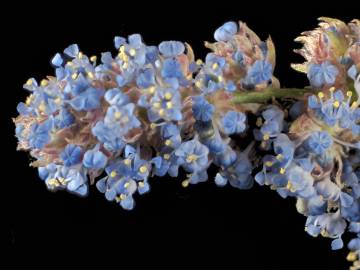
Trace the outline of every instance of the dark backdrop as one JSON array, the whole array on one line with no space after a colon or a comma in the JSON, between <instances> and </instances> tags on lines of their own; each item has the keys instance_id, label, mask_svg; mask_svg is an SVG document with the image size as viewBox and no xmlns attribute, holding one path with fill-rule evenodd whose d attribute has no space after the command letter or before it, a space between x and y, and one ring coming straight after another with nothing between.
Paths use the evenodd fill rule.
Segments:
<instances>
[{"instance_id":1,"label":"dark backdrop","mask_svg":"<svg viewBox=\"0 0 360 270\"><path fill-rule=\"evenodd\" d=\"M347 21L359 16L359 5L351 2L344 4L320 3L317 8L314 3L266 4L257 1L228 3L222 1L198 5L176 1L159 4L144 4L140 1L109 3L102 1L80 5L56 1L36 6L17 2L12 8L4 9L9 16L2 18L3 37L2 68L1 111L2 123L1 133L3 137L2 184L4 216L7 251L11 252L13 263L5 268L12 268L17 262L25 262L27 266L41 264L46 259L52 259L51 268L61 262L68 264L111 264L120 269L206 268L212 266L224 269L346 269L348 264L345 259L348 250L331 251L329 239L309 237L304 230L305 218L296 212L294 199L284 200L268 188L255 185L252 190L243 191L227 187L218 189L212 181L183 189L179 179L163 178L151 179L151 193L136 198L136 208L129 213L114 203L110 203L92 187L88 198L82 199L64 192L50 193L38 178L36 170L28 166L29 156L25 153L15 151L14 127L10 118L16 116L16 104L24 100L26 93L21 86L30 76L39 79L53 72L48 60L71 43L78 43L83 52L90 55L113 49L113 36L118 35L126 36L133 33L141 33L147 44L157 44L163 40L177 39L191 44L198 58L203 58L208 51L203 47L203 40L213 41L213 31L227 20L243 20L264 40L270 33L277 49L277 63L275 74L285 86L303 87L307 82L306 77L290 69L290 63L303 60L291 51L299 46L292 41L302 32L316 27L318 16L332 16ZM215 171L210 171L210 179L215 176Z\"/></svg>"}]
</instances>

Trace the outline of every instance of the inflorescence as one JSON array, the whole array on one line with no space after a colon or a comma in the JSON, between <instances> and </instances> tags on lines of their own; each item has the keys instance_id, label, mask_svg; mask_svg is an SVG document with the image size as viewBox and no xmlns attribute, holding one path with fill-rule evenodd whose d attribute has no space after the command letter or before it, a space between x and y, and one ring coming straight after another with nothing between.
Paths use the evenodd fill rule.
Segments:
<instances>
[{"instance_id":1,"label":"inflorescence","mask_svg":"<svg viewBox=\"0 0 360 270\"><path fill-rule=\"evenodd\" d=\"M55 76L50 76L38 82L32 77L23 86L31 94L17 108L19 115L14 119L19 150L29 151L34 160L31 165L38 168L40 177L50 191L65 190L83 197L89 193L89 184L94 184L107 200L116 202L124 209L131 210L135 207L134 195L149 192L151 176L166 176L177 177L180 169L186 173L186 179L181 182L183 187L208 180L207 170L212 164L219 168L218 173L211 177L218 186L230 185L242 189L250 189L254 182L269 186L283 197L295 197L297 211L307 217L305 229L312 236L322 235L333 239L330 247L337 250L343 246L342 235L347 230L357 235L347 244L350 250L348 260L355 262L351 268L360 270L360 20L354 20L348 24L335 19L322 18L318 29L306 32L295 40L304 44L303 49L295 50L307 59L305 63L291 65L294 69L307 74L311 86L303 89L280 88L279 80L273 76L275 64L275 50L271 38L263 41L243 23L227 22L214 32L215 43L204 43L210 50L204 61L195 59L192 49L188 44L177 41L164 41L158 46L146 46L138 33L127 37L115 37L114 42L117 54L102 53L99 60L94 56L88 57L74 43L50 60L55 69ZM238 144L240 138L246 145Z\"/></svg>"}]
</instances>

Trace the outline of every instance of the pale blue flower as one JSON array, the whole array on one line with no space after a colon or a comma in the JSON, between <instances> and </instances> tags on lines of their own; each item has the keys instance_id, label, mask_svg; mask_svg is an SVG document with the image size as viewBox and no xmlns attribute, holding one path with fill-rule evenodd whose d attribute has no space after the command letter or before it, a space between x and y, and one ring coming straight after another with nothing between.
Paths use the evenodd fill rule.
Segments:
<instances>
[{"instance_id":1,"label":"pale blue flower","mask_svg":"<svg viewBox=\"0 0 360 270\"><path fill-rule=\"evenodd\" d=\"M224 24L215 31L214 36L215 40L225 42L230 40L237 32L237 24L234 22L231 21Z\"/></svg>"},{"instance_id":2,"label":"pale blue flower","mask_svg":"<svg viewBox=\"0 0 360 270\"><path fill-rule=\"evenodd\" d=\"M214 106L207 101L203 96L195 96L197 97L193 97L193 104L192 111L193 109L193 114L196 120L203 121L203 122L210 121L215 110Z\"/></svg>"},{"instance_id":3,"label":"pale blue flower","mask_svg":"<svg viewBox=\"0 0 360 270\"><path fill-rule=\"evenodd\" d=\"M103 169L106 165L108 160L106 155L95 147L94 149L86 151L84 155L83 161L83 165L87 168L92 169Z\"/></svg>"},{"instance_id":4,"label":"pale blue flower","mask_svg":"<svg viewBox=\"0 0 360 270\"><path fill-rule=\"evenodd\" d=\"M232 111L228 111L222 119L222 123L223 129L226 134L231 134L240 133L244 131L246 127L246 122L245 124L246 119L246 115L244 113L240 112Z\"/></svg>"},{"instance_id":5,"label":"pale blue flower","mask_svg":"<svg viewBox=\"0 0 360 270\"><path fill-rule=\"evenodd\" d=\"M162 55L166 57L175 57L184 53L185 47L183 43L178 41L162 41L159 46L159 50Z\"/></svg>"},{"instance_id":6,"label":"pale blue flower","mask_svg":"<svg viewBox=\"0 0 360 270\"><path fill-rule=\"evenodd\" d=\"M79 163L81 162L81 155L82 151L81 147L73 144L68 144L64 149L60 155L60 156L63 161L65 166L69 167Z\"/></svg>"},{"instance_id":7,"label":"pale blue flower","mask_svg":"<svg viewBox=\"0 0 360 270\"><path fill-rule=\"evenodd\" d=\"M315 64L313 63L309 65L309 69L307 75L308 79L309 79L312 86L321 88L322 86L326 85L330 85L334 84L337 76L339 72L336 66L331 64L329 61L325 61L320 64Z\"/></svg>"}]
</instances>

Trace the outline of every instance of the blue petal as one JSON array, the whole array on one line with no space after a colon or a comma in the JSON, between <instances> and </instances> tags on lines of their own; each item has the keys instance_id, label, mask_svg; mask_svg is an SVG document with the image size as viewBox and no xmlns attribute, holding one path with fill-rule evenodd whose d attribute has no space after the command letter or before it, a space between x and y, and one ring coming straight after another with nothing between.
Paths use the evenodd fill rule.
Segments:
<instances>
[{"instance_id":1,"label":"blue petal","mask_svg":"<svg viewBox=\"0 0 360 270\"><path fill-rule=\"evenodd\" d=\"M64 50L64 53L70 57L75 58L79 53L79 49L77 44L73 44L69 46Z\"/></svg>"},{"instance_id":2,"label":"blue petal","mask_svg":"<svg viewBox=\"0 0 360 270\"><path fill-rule=\"evenodd\" d=\"M53 65L58 67L62 65L63 61L63 60L60 54L58 53L52 58L51 62Z\"/></svg>"},{"instance_id":3,"label":"blue petal","mask_svg":"<svg viewBox=\"0 0 360 270\"><path fill-rule=\"evenodd\" d=\"M164 55L166 57L175 57L183 53L185 49L185 47L182 42L176 41L163 41L165 42L161 42L159 46L159 50L163 56Z\"/></svg>"},{"instance_id":4,"label":"blue petal","mask_svg":"<svg viewBox=\"0 0 360 270\"><path fill-rule=\"evenodd\" d=\"M214 34L214 36L215 40L219 41L223 41L225 42L231 39L233 35L235 35L237 32L237 24L234 22L227 22L216 30Z\"/></svg>"}]
</instances>

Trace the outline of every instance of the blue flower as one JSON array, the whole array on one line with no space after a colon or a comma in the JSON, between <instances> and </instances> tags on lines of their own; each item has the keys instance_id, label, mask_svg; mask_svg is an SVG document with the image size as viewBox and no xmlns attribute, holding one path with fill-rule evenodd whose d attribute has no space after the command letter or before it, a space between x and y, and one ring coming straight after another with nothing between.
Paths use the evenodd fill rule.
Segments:
<instances>
[{"instance_id":1,"label":"blue flower","mask_svg":"<svg viewBox=\"0 0 360 270\"><path fill-rule=\"evenodd\" d=\"M62 129L68 127L74 123L75 119L74 115L71 113L64 107L63 106L60 110L59 114L54 117L53 116L54 124L57 129Z\"/></svg>"},{"instance_id":2,"label":"blue flower","mask_svg":"<svg viewBox=\"0 0 360 270\"><path fill-rule=\"evenodd\" d=\"M247 154L248 153L238 153L236 163L227 169L229 182L231 186L241 189L248 189L252 187L253 185L253 178L251 174L252 172L252 165Z\"/></svg>"},{"instance_id":3,"label":"blue flower","mask_svg":"<svg viewBox=\"0 0 360 270\"><path fill-rule=\"evenodd\" d=\"M207 70L208 70L210 74L219 75L221 75L224 68L226 64L226 62L225 58L217 55L213 53L209 53L206 57L205 62L206 65L205 66Z\"/></svg>"},{"instance_id":4,"label":"blue flower","mask_svg":"<svg viewBox=\"0 0 360 270\"><path fill-rule=\"evenodd\" d=\"M176 41L163 41L165 42L161 42L159 46L159 50L162 55L166 57L175 57L184 53L185 47L182 42Z\"/></svg>"},{"instance_id":5,"label":"blue flower","mask_svg":"<svg viewBox=\"0 0 360 270\"><path fill-rule=\"evenodd\" d=\"M251 88L258 84L270 81L272 77L273 68L271 64L265 60L257 60L248 70L243 82L246 86L251 87Z\"/></svg>"},{"instance_id":6,"label":"blue flower","mask_svg":"<svg viewBox=\"0 0 360 270\"><path fill-rule=\"evenodd\" d=\"M137 76L136 81L138 87L141 88L147 88L154 85L155 83L155 77L154 70L150 68L148 68L144 70Z\"/></svg>"},{"instance_id":7,"label":"blue flower","mask_svg":"<svg viewBox=\"0 0 360 270\"><path fill-rule=\"evenodd\" d=\"M120 90L121 89L116 88L112 88L112 89L107 90L104 96L105 100L111 105L115 105L120 106L127 104L129 101L129 97Z\"/></svg>"},{"instance_id":8,"label":"blue flower","mask_svg":"<svg viewBox=\"0 0 360 270\"><path fill-rule=\"evenodd\" d=\"M206 169L208 165L208 157L209 151L207 147L199 142L197 139L192 139L194 140L187 141L181 144L177 150L176 148L175 155L177 156L178 160L177 159L178 164L182 166L187 172L192 173L201 171Z\"/></svg>"},{"instance_id":9,"label":"blue flower","mask_svg":"<svg viewBox=\"0 0 360 270\"><path fill-rule=\"evenodd\" d=\"M163 66L161 72L161 76L165 78L179 78L179 79L183 77L183 74L181 65L178 60L174 59L175 58L171 58L169 59L165 59L163 63Z\"/></svg>"},{"instance_id":10,"label":"blue flower","mask_svg":"<svg viewBox=\"0 0 360 270\"><path fill-rule=\"evenodd\" d=\"M215 31L214 36L215 40L217 41L221 41L225 42L230 40L237 32L237 25L236 23L231 21L224 24Z\"/></svg>"},{"instance_id":11,"label":"blue flower","mask_svg":"<svg viewBox=\"0 0 360 270\"><path fill-rule=\"evenodd\" d=\"M222 123L223 129L226 134L231 134L240 133L244 131L246 127L246 122L245 124L246 119L246 115L244 113L240 112L232 111L228 111L222 119Z\"/></svg>"},{"instance_id":12,"label":"blue flower","mask_svg":"<svg viewBox=\"0 0 360 270\"><path fill-rule=\"evenodd\" d=\"M106 166L108 158L100 151L99 151L96 146L94 149L86 151L84 155L83 162L83 164L86 168L100 170L98 169L102 169Z\"/></svg>"},{"instance_id":13,"label":"blue flower","mask_svg":"<svg viewBox=\"0 0 360 270\"><path fill-rule=\"evenodd\" d=\"M156 88L154 95L150 100L149 108L147 112L148 113L148 117L151 122L155 122L161 119L170 121L171 120L178 121L182 119L182 115L181 111L182 107L180 94L178 90L173 88Z\"/></svg>"},{"instance_id":14,"label":"blue flower","mask_svg":"<svg viewBox=\"0 0 360 270\"><path fill-rule=\"evenodd\" d=\"M313 63L309 65L309 68L307 76L310 81L311 85L315 87L321 87L324 85L330 85L334 84L337 76L339 72L336 66L331 64L329 61L326 61L320 64L315 64Z\"/></svg>"},{"instance_id":15,"label":"blue flower","mask_svg":"<svg viewBox=\"0 0 360 270\"><path fill-rule=\"evenodd\" d=\"M130 210L134 208L135 204L132 195L136 191L137 187L136 182L130 178L124 177L116 177L110 178L106 177L99 180L96 184L97 189L101 192L105 194L105 198L109 201L114 201L118 202L123 209Z\"/></svg>"},{"instance_id":16,"label":"blue flower","mask_svg":"<svg viewBox=\"0 0 360 270\"><path fill-rule=\"evenodd\" d=\"M53 125L53 121L49 120L46 121L41 123L36 123L32 125L29 137L29 141L30 147L38 149L42 149L50 140L50 130L52 129Z\"/></svg>"},{"instance_id":17,"label":"blue flower","mask_svg":"<svg viewBox=\"0 0 360 270\"><path fill-rule=\"evenodd\" d=\"M51 62L54 66L58 67L62 65L63 61L63 60L60 54L58 53L52 58Z\"/></svg>"},{"instance_id":18,"label":"blue flower","mask_svg":"<svg viewBox=\"0 0 360 270\"><path fill-rule=\"evenodd\" d=\"M141 35L137 34L133 34L133 35L128 36L128 42L127 44L125 39L120 37L116 37L114 41L116 47L118 47L119 51L118 59L122 60L121 61L121 64L125 64L124 69L126 70L130 63L130 66L134 64L134 65L138 67L142 67L146 62L146 47L142 41L142 39Z\"/></svg>"},{"instance_id":19,"label":"blue flower","mask_svg":"<svg viewBox=\"0 0 360 270\"><path fill-rule=\"evenodd\" d=\"M84 196L88 194L88 188L87 177L83 170L78 168L70 168L52 163L44 167L39 167L39 175L42 180L44 180L48 188L49 189L55 191L61 189L67 189L68 191L77 195Z\"/></svg>"},{"instance_id":20,"label":"blue flower","mask_svg":"<svg viewBox=\"0 0 360 270\"><path fill-rule=\"evenodd\" d=\"M81 147L73 144L68 144L65 148L60 155L60 156L63 161L65 166L69 167L73 165L77 164L81 162L81 155L82 151Z\"/></svg>"},{"instance_id":21,"label":"blue flower","mask_svg":"<svg viewBox=\"0 0 360 270\"><path fill-rule=\"evenodd\" d=\"M316 132L313 132L307 140L307 144L309 148L309 150L315 153L315 154L322 155L330 148L333 143L333 141L331 135L326 131L320 131Z\"/></svg>"},{"instance_id":22,"label":"blue flower","mask_svg":"<svg viewBox=\"0 0 360 270\"><path fill-rule=\"evenodd\" d=\"M197 120L205 122L211 120L215 109L213 105L208 102L203 96L197 96L193 97L193 107L192 107L194 118Z\"/></svg>"},{"instance_id":23,"label":"blue flower","mask_svg":"<svg viewBox=\"0 0 360 270\"><path fill-rule=\"evenodd\" d=\"M259 118L260 123L257 125L261 125L261 129L254 129L254 136L256 140L261 141L262 141L262 148L267 149L270 147L270 142L271 144L272 139L274 139L282 132L284 123L284 112L277 107L275 106L269 106L267 109L262 112L262 116L265 121L262 124L261 118Z\"/></svg>"},{"instance_id":24,"label":"blue flower","mask_svg":"<svg viewBox=\"0 0 360 270\"><path fill-rule=\"evenodd\" d=\"M274 151L277 156L276 157L277 162L280 166L282 168L286 169L286 167L290 164L294 157L295 149L295 144L291 141L287 135L283 134L279 134L275 141L274 142Z\"/></svg>"},{"instance_id":25,"label":"blue flower","mask_svg":"<svg viewBox=\"0 0 360 270\"><path fill-rule=\"evenodd\" d=\"M86 90L73 98L70 102L70 104L75 110L80 111L84 110L87 111L99 108L100 104L101 104L101 100L100 100L103 94L103 91L101 90L90 87Z\"/></svg>"},{"instance_id":26,"label":"blue flower","mask_svg":"<svg viewBox=\"0 0 360 270\"><path fill-rule=\"evenodd\" d=\"M135 106L135 104L131 103L129 103L121 107L115 105L111 106L108 108L104 119L104 123L107 125L112 127L121 134L124 135L132 129L138 127L142 124L140 122L134 114Z\"/></svg>"},{"instance_id":27,"label":"blue flower","mask_svg":"<svg viewBox=\"0 0 360 270\"><path fill-rule=\"evenodd\" d=\"M77 57L79 53L79 49L77 44L73 44L69 46L68 46L64 51L65 54L70 57L73 58Z\"/></svg>"},{"instance_id":28,"label":"blue flower","mask_svg":"<svg viewBox=\"0 0 360 270\"><path fill-rule=\"evenodd\" d=\"M180 130L178 126L174 124L170 123L162 126L161 127L161 136L163 140L166 147L170 147L176 149L181 143L181 139Z\"/></svg>"},{"instance_id":29,"label":"blue flower","mask_svg":"<svg viewBox=\"0 0 360 270\"><path fill-rule=\"evenodd\" d=\"M281 196L285 197L287 195L293 194L302 198L309 198L315 194L315 190L313 186L314 182L314 179L310 173L299 166L294 165L294 166L289 167L286 172L286 176L288 180L286 188L279 189L278 192Z\"/></svg>"},{"instance_id":30,"label":"blue flower","mask_svg":"<svg viewBox=\"0 0 360 270\"><path fill-rule=\"evenodd\" d=\"M96 123L96 124L92 129L92 133L98 140L104 144L104 148L108 150L108 151L115 152L120 150L124 148L125 144L125 143L122 137L122 133L118 132L119 129L121 131L120 127L117 129L115 129L111 126L109 126L105 125L103 121L100 121Z\"/></svg>"}]
</instances>

